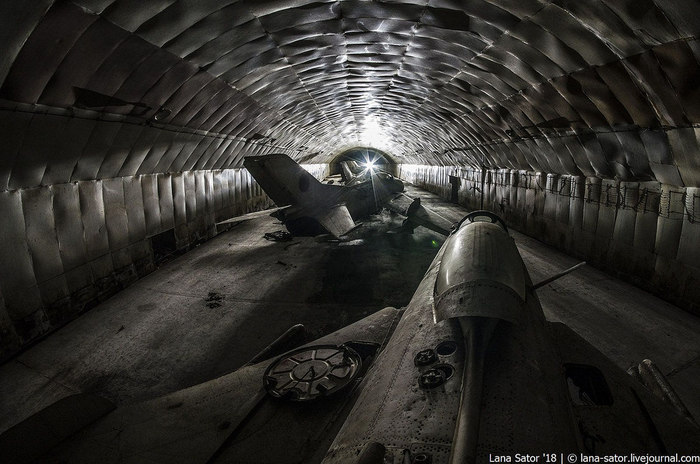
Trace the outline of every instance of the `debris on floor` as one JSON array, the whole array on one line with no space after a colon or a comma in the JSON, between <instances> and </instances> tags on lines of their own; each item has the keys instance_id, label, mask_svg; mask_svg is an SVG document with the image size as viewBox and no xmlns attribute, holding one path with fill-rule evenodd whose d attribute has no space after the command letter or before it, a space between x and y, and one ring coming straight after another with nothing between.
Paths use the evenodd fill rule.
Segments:
<instances>
[{"instance_id":1,"label":"debris on floor","mask_svg":"<svg viewBox=\"0 0 700 464\"><path fill-rule=\"evenodd\" d=\"M293 264L290 264L286 262L279 260L275 263L277 264L285 267L286 268L297 268L297 266Z\"/></svg>"},{"instance_id":2,"label":"debris on floor","mask_svg":"<svg viewBox=\"0 0 700 464\"><path fill-rule=\"evenodd\" d=\"M264 239L272 241L291 241L293 237L291 233L282 230L278 230L278 231L266 233L264 235Z\"/></svg>"},{"instance_id":3,"label":"debris on floor","mask_svg":"<svg viewBox=\"0 0 700 464\"><path fill-rule=\"evenodd\" d=\"M356 240L352 240L343 242L342 241L337 245L340 246L355 246L364 245L365 242L364 239L354 239Z\"/></svg>"},{"instance_id":4,"label":"debris on floor","mask_svg":"<svg viewBox=\"0 0 700 464\"><path fill-rule=\"evenodd\" d=\"M223 304L221 302L224 298L224 296L219 294L216 292L209 292L207 297L205 298L206 306L210 308L214 308L219 307Z\"/></svg>"}]
</instances>

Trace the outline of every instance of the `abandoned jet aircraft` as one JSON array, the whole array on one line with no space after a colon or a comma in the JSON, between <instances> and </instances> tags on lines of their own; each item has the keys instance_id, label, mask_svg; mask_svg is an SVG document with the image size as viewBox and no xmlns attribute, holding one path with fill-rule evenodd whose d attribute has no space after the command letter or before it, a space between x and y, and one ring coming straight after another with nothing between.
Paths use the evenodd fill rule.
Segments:
<instances>
[{"instance_id":1,"label":"abandoned jet aircraft","mask_svg":"<svg viewBox=\"0 0 700 464\"><path fill-rule=\"evenodd\" d=\"M565 325L546 322L531 279L503 221L492 213L480 211L465 216L444 243L404 311L389 307L327 336L277 356L271 354L288 337L282 337L249 364L228 375L159 398L113 410L110 402L91 395L77 395L60 401L0 436L0 454L6 463L89 463L231 463L418 464L502 462L525 458L519 462L576 463L593 456L700 455L700 430L674 397L663 376L645 373L648 362L642 365L636 377L622 371Z\"/></svg>"},{"instance_id":2,"label":"abandoned jet aircraft","mask_svg":"<svg viewBox=\"0 0 700 464\"><path fill-rule=\"evenodd\" d=\"M354 160L348 160L340 163L341 169L341 175L346 186L365 180L369 179L372 173L379 168L375 167L373 162L367 161L364 167Z\"/></svg>"},{"instance_id":3,"label":"abandoned jet aircraft","mask_svg":"<svg viewBox=\"0 0 700 464\"><path fill-rule=\"evenodd\" d=\"M245 157L244 165L268 195L280 209L273 214L282 221L292 234L319 234L325 230L339 238L349 233L358 226L354 219L365 217L378 211L384 206L407 217L406 228L410 229L421 224L444 235L448 234L452 225L450 221L422 206L419 199L411 198L402 193L404 189L403 182L382 171L368 170L367 176L355 177L344 186L324 184L320 182L289 157L281 154L263 156Z\"/></svg>"}]
</instances>

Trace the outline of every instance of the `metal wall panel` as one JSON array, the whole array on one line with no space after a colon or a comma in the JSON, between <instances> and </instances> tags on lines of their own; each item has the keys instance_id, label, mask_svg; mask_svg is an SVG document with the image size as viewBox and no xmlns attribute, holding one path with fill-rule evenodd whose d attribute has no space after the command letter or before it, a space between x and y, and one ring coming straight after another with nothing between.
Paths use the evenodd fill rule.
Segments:
<instances>
[{"instance_id":1,"label":"metal wall panel","mask_svg":"<svg viewBox=\"0 0 700 464\"><path fill-rule=\"evenodd\" d=\"M220 145L220 141L210 138L202 138L196 142L198 142L195 147L188 155L187 159L183 162L182 167L182 171L188 171L193 169L199 159L201 159L204 153L214 149Z\"/></svg>"},{"instance_id":2,"label":"metal wall panel","mask_svg":"<svg viewBox=\"0 0 700 464\"><path fill-rule=\"evenodd\" d=\"M544 198L544 206L543 215L544 219L554 222L557 218L556 212L557 206L557 189L559 176L555 174L547 174L546 183L546 190Z\"/></svg>"},{"instance_id":3,"label":"metal wall panel","mask_svg":"<svg viewBox=\"0 0 700 464\"><path fill-rule=\"evenodd\" d=\"M596 237L607 240L612 238L617 210L618 192L618 182L610 179L603 179L601 185L601 195L596 232Z\"/></svg>"},{"instance_id":4,"label":"metal wall panel","mask_svg":"<svg viewBox=\"0 0 700 464\"><path fill-rule=\"evenodd\" d=\"M204 171L194 171L194 191L195 203L194 218L200 218L205 216L207 212L207 202L206 197L207 193L206 176Z\"/></svg>"},{"instance_id":5,"label":"metal wall panel","mask_svg":"<svg viewBox=\"0 0 700 464\"><path fill-rule=\"evenodd\" d=\"M91 261L101 256L107 255L110 251L109 246L109 240L105 220L105 210L104 201L102 193L102 181L84 181L78 183L80 200L80 208L87 254L87 259Z\"/></svg>"},{"instance_id":6,"label":"metal wall panel","mask_svg":"<svg viewBox=\"0 0 700 464\"><path fill-rule=\"evenodd\" d=\"M117 176L132 176L137 174L141 165L146 157L152 146L158 142L159 137L163 135L162 132L155 128L151 127L147 127L139 133L137 138L135 139L124 163L118 172Z\"/></svg>"},{"instance_id":7,"label":"metal wall panel","mask_svg":"<svg viewBox=\"0 0 700 464\"><path fill-rule=\"evenodd\" d=\"M538 205L535 198L538 198L536 181L533 175L532 183L525 193L525 203L526 207L525 216L525 231L529 234L534 235L536 232L536 219L542 214L542 210L537 211Z\"/></svg>"},{"instance_id":8,"label":"metal wall panel","mask_svg":"<svg viewBox=\"0 0 700 464\"><path fill-rule=\"evenodd\" d=\"M8 189L8 187L15 161L24 141L27 132L27 128L31 122L32 118L31 113L21 113L5 111L0 111L0 138L3 142L2 153L0 157L0 191ZM4 59L0 56L0 60Z\"/></svg>"},{"instance_id":9,"label":"metal wall panel","mask_svg":"<svg viewBox=\"0 0 700 464\"><path fill-rule=\"evenodd\" d=\"M509 209L510 195L510 170L506 169L502 169L495 172L496 181L494 202L496 203L497 207L495 211L500 214L505 216ZM434 181L429 182L434 185L442 185Z\"/></svg>"},{"instance_id":10,"label":"metal wall panel","mask_svg":"<svg viewBox=\"0 0 700 464\"><path fill-rule=\"evenodd\" d=\"M544 237L545 232L550 224L549 224L544 215L546 198L548 194L545 187L547 183L547 175L543 173L538 173L535 177L534 201L537 214L534 213L528 217L529 232L533 234L533 236Z\"/></svg>"},{"instance_id":11,"label":"metal wall panel","mask_svg":"<svg viewBox=\"0 0 700 464\"><path fill-rule=\"evenodd\" d=\"M246 201L244 180L246 175L244 170L240 169L236 169L234 172L235 198L235 204L240 206L237 206L237 213L244 213L246 206Z\"/></svg>"},{"instance_id":12,"label":"metal wall panel","mask_svg":"<svg viewBox=\"0 0 700 464\"><path fill-rule=\"evenodd\" d=\"M81 209L79 187L77 183L66 183L53 186L54 196L54 210L59 249L62 258L66 281L71 302L65 302L60 316L62 319L76 315L83 310L85 304L95 299L98 294L92 268L88 261L84 230L81 214Z\"/></svg>"},{"instance_id":13,"label":"metal wall panel","mask_svg":"<svg viewBox=\"0 0 700 464\"><path fill-rule=\"evenodd\" d=\"M158 191L158 176L153 174L147 175L141 177L142 192L143 196L144 215L146 234L149 237L160 233L162 228L161 225L160 211Z\"/></svg>"},{"instance_id":14,"label":"metal wall panel","mask_svg":"<svg viewBox=\"0 0 700 464\"><path fill-rule=\"evenodd\" d=\"M685 207L687 213L685 218L682 222L682 228L679 241L678 254L678 260L685 264L696 268L700 268L700 188L689 188L686 189Z\"/></svg>"},{"instance_id":15,"label":"metal wall panel","mask_svg":"<svg viewBox=\"0 0 700 464\"><path fill-rule=\"evenodd\" d=\"M161 160L173 142L173 134L168 132L159 132L157 139L155 140L146 154L136 172L136 174L148 174L156 172L155 168Z\"/></svg>"},{"instance_id":16,"label":"metal wall panel","mask_svg":"<svg viewBox=\"0 0 700 464\"><path fill-rule=\"evenodd\" d=\"M579 176L572 176L571 181L570 190L571 194L569 200L570 204L569 209L569 218L568 223L572 229L582 229L583 225L584 198L585 192L585 177Z\"/></svg>"},{"instance_id":17,"label":"metal wall panel","mask_svg":"<svg viewBox=\"0 0 700 464\"><path fill-rule=\"evenodd\" d=\"M487 179L489 179L487 184L485 185L484 206L493 211L498 211L497 186L495 180L496 170L489 170Z\"/></svg>"},{"instance_id":18,"label":"metal wall panel","mask_svg":"<svg viewBox=\"0 0 700 464\"><path fill-rule=\"evenodd\" d=\"M4 23L4 31L0 39L0 49L4 51L0 56L0 82L4 82L12 64L29 36L53 2L53 0L37 0L32 2L4 2L0 3L0 17L10 19Z\"/></svg>"},{"instance_id":19,"label":"metal wall panel","mask_svg":"<svg viewBox=\"0 0 700 464\"><path fill-rule=\"evenodd\" d=\"M618 207L614 225L613 238L616 243L631 246L633 242L636 219L637 214L635 207L639 201L639 184L632 182L621 182L619 185L621 198L618 203Z\"/></svg>"},{"instance_id":20,"label":"metal wall panel","mask_svg":"<svg viewBox=\"0 0 700 464\"><path fill-rule=\"evenodd\" d=\"M206 157L204 157L195 165L195 169L210 170L216 166L220 166L220 160L225 159L230 146L231 147L234 141L230 139L222 139L219 144L216 150L209 149Z\"/></svg>"},{"instance_id":21,"label":"metal wall panel","mask_svg":"<svg viewBox=\"0 0 700 464\"><path fill-rule=\"evenodd\" d=\"M158 175L158 184L159 202L162 231L173 228L175 224L175 211L173 195L173 181L168 173L163 175ZM183 206L183 212L184 210L184 203Z\"/></svg>"},{"instance_id":22,"label":"metal wall panel","mask_svg":"<svg viewBox=\"0 0 700 464\"><path fill-rule=\"evenodd\" d=\"M190 171L182 172L183 189L181 192L183 201L185 206L185 223L195 219L196 215L197 201L195 182L195 172Z\"/></svg>"},{"instance_id":23,"label":"metal wall panel","mask_svg":"<svg viewBox=\"0 0 700 464\"><path fill-rule=\"evenodd\" d=\"M26 228L23 210L21 193L17 191L0 191L0 215L3 219L3 225L0 229L0 239L3 245L0 249L0 288L3 294L7 311L12 321L18 321L38 311L42 306L41 299L35 276L32 259L27 242Z\"/></svg>"},{"instance_id":24,"label":"metal wall panel","mask_svg":"<svg viewBox=\"0 0 700 464\"><path fill-rule=\"evenodd\" d=\"M653 253L655 249L655 241L657 228L658 214L654 212L646 212L642 211L636 215L635 232L633 243L634 248L644 252Z\"/></svg>"},{"instance_id":25,"label":"metal wall panel","mask_svg":"<svg viewBox=\"0 0 700 464\"><path fill-rule=\"evenodd\" d=\"M222 201L226 210L232 214L235 209L235 196L234 173L234 169L224 169L222 172Z\"/></svg>"},{"instance_id":26,"label":"metal wall panel","mask_svg":"<svg viewBox=\"0 0 700 464\"><path fill-rule=\"evenodd\" d=\"M528 201L528 191L531 190L530 181L527 171L518 171L518 180L515 208L520 213L520 224L524 227L527 221L527 217L529 213L527 199Z\"/></svg>"},{"instance_id":27,"label":"metal wall panel","mask_svg":"<svg viewBox=\"0 0 700 464\"><path fill-rule=\"evenodd\" d=\"M188 240L188 234L187 223L188 219L187 208L187 192L186 177L193 173L174 173L169 176L171 179L173 195L173 206L175 234L178 244L185 244Z\"/></svg>"},{"instance_id":28,"label":"metal wall panel","mask_svg":"<svg viewBox=\"0 0 700 464\"><path fill-rule=\"evenodd\" d=\"M55 220L55 229L58 241L58 247L63 265L63 269L67 271L85 264L88 258L82 221L79 188L78 183L65 183L49 187L53 192L53 212Z\"/></svg>"},{"instance_id":29,"label":"metal wall panel","mask_svg":"<svg viewBox=\"0 0 700 464\"><path fill-rule=\"evenodd\" d=\"M556 200L556 219L557 223L566 226L569 224L571 188L571 176L560 176L556 186L557 191Z\"/></svg>"},{"instance_id":30,"label":"metal wall panel","mask_svg":"<svg viewBox=\"0 0 700 464\"><path fill-rule=\"evenodd\" d=\"M509 198L509 212L513 219L514 223L519 224L522 222L522 211L517 207L518 203L518 198L519 190L517 186L519 181L518 174L518 170L511 170L510 173ZM449 192L445 190L445 198L449 198ZM449 185L446 181L444 185Z\"/></svg>"},{"instance_id":31,"label":"metal wall panel","mask_svg":"<svg viewBox=\"0 0 700 464\"><path fill-rule=\"evenodd\" d=\"M210 171L203 172L204 178L204 187L205 211L206 216L204 222L208 225L213 223L215 219L214 218L217 207L216 201L217 201L214 189L215 177L218 177L218 173L214 173ZM219 203L220 201L220 193L219 195Z\"/></svg>"},{"instance_id":32,"label":"metal wall panel","mask_svg":"<svg viewBox=\"0 0 700 464\"><path fill-rule=\"evenodd\" d=\"M683 222L678 220L660 216L657 223L655 247L654 248L657 255L670 260L675 260L678 255L678 247L682 230ZM662 184L662 192L668 187Z\"/></svg>"},{"instance_id":33,"label":"metal wall panel","mask_svg":"<svg viewBox=\"0 0 700 464\"><path fill-rule=\"evenodd\" d=\"M22 204L26 229L26 240L31 254L37 281L40 284L60 275L64 272L58 245L53 210L53 198L52 191L46 187L21 190Z\"/></svg>"},{"instance_id":34,"label":"metal wall panel","mask_svg":"<svg viewBox=\"0 0 700 464\"><path fill-rule=\"evenodd\" d=\"M157 163L151 172L171 172L170 166L172 166L173 162L177 157L183 148L182 141L185 138L183 134L173 134L170 141L165 150L159 158Z\"/></svg>"},{"instance_id":35,"label":"metal wall panel","mask_svg":"<svg viewBox=\"0 0 700 464\"><path fill-rule=\"evenodd\" d=\"M225 174L220 170L219 170L212 173L211 179L213 184L212 187L212 194L211 198L212 206L211 210L216 213L220 212L224 207L223 198L223 194L222 190L224 187L225 178Z\"/></svg>"},{"instance_id":36,"label":"metal wall panel","mask_svg":"<svg viewBox=\"0 0 700 464\"><path fill-rule=\"evenodd\" d=\"M40 96L58 66L75 43L88 27L97 20L97 16L85 14L79 7L69 2L55 2L48 11L42 11L45 15L23 44L8 73L2 89L2 97L12 100L34 103ZM29 14L33 16L35 9L30 7ZM62 40L55 40L58 36Z\"/></svg>"},{"instance_id":37,"label":"metal wall panel","mask_svg":"<svg viewBox=\"0 0 700 464\"><path fill-rule=\"evenodd\" d=\"M42 185L50 185L70 182L79 158L87 143L88 139L85 134L90 134L98 122L93 120L78 118L69 118L62 134L58 135L59 139L55 140L55 146L52 146L49 153L50 160L48 164L42 180Z\"/></svg>"},{"instance_id":38,"label":"metal wall panel","mask_svg":"<svg viewBox=\"0 0 700 464\"><path fill-rule=\"evenodd\" d=\"M105 222L108 235L110 251L115 252L129 246L129 235L128 220L126 212L124 189L124 184L121 178L102 180L102 190L104 202Z\"/></svg>"},{"instance_id":39,"label":"metal wall panel","mask_svg":"<svg viewBox=\"0 0 700 464\"><path fill-rule=\"evenodd\" d=\"M678 129L670 132L669 137L672 146L674 159L685 185L695 187L700 186L700 156L697 155L700 151L700 128L694 127ZM680 147L673 143L674 137L670 134L678 134L677 140L681 142Z\"/></svg>"},{"instance_id":40,"label":"metal wall panel","mask_svg":"<svg viewBox=\"0 0 700 464\"><path fill-rule=\"evenodd\" d=\"M171 163L167 170L169 172L179 172L184 170L184 165L189 157L203 139L202 137L194 134L184 134L180 140L181 145L176 157Z\"/></svg>"},{"instance_id":41,"label":"metal wall panel","mask_svg":"<svg viewBox=\"0 0 700 464\"><path fill-rule=\"evenodd\" d=\"M241 169L231 169L230 172L231 177L229 179L229 187L231 194L231 203L233 206L235 214L240 214L243 203L241 199Z\"/></svg>"},{"instance_id":42,"label":"metal wall panel","mask_svg":"<svg viewBox=\"0 0 700 464\"><path fill-rule=\"evenodd\" d=\"M53 146L60 140L62 134L65 130L67 119L55 116L41 117L32 118L22 145L17 155L9 183L9 188L18 189L27 186L39 186L46 170L48 158L54 150Z\"/></svg>"},{"instance_id":43,"label":"metal wall panel","mask_svg":"<svg viewBox=\"0 0 700 464\"><path fill-rule=\"evenodd\" d=\"M144 126L129 124L122 124L106 154L97 174L97 178L110 178L117 177L128 159L135 141L139 139L140 134L144 131Z\"/></svg>"},{"instance_id":44,"label":"metal wall panel","mask_svg":"<svg viewBox=\"0 0 700 464\"><path fill-rule=\"evenodd\" d=\"M146 235L146 230L145 209L143 201L142 179L149 176L140 176L136 177L123 177L124 185L125 206L128 223L128 231L129 243L133 244L145 239Z\"/></svg>"},{"instance_id":45,"label":"metal wall panel","mask_svg":"<svg viewBox=\"0 0 700 464\"><path fill-rule=\"evenodd\" d=\"M121 127L121 123L110 123L104 122L95 125L90 135L73 173L71 180L86 180L97 179L100 168L102 165L109 149L113 144L116 137Z\"/></svg>"}]
</instances>

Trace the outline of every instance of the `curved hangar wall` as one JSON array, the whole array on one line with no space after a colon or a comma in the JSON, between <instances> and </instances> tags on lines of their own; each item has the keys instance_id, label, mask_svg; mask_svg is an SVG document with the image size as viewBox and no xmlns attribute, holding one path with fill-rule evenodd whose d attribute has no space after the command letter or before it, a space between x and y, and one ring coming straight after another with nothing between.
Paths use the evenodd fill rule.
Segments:
<instances>
[{"instance_id":1,"label":"curved hangar wall","mask_svg":"<svg viewBox=\"0 0 700 464\"><path fill-rule=\"evenodd\" d=\"M172 230L178 247L210 235L213 219L264 205L266 200L241 169L243 156L285 152L321 175L335 156L352 147L369 146L390 154L413 177L443 189L449 168L419 168L415 166L447 166L459 176L473 168L520 170L606 182L661 182L661 194L700 186L698 65L700 17L696 0L408 0L404 1L298 0L38 0L30 2L0 2L0 140L0 230L0 338L0 349L5 356L152 267L151 237ZM580 221L583 233L613 235L616 243L643 247L649 260L629 272L647 282L650 271L669 276L676 263L696 257L683 242L689 228L680 219L643 217L632 232L626 207L616 208L613 223L603 201L593 233L591 212L570 214L565 228ZM562 194L553 216L553 194L524 187L520 180L503 208L532 233L551 233L531 224L563 223L565 207ZM499 210L505 194L494 193L505 187L491 182L488 200ZM686 284L698 272L684 268ZM569 199L569 213L582 207ZM647 231L657 222L653 241ZM667 227L663 219L681 221ZM591 252L603 256L602 246Z\"/></svg>"},{"instance_id":2,"label":"curved hangar wall","mask_svg":"<svg viewBox=\"0 0 700 464\"><path fill-rule=\"evenodd\" d=\"M618 180L527 171L475 169L471 168L403 165L399 168L401 177L471 209L488 209L501 215L509 225L621 278L631 282L695 314L700 314L700 188L675 186L655 181L627 182Z\"/></svg>"}]
</instances>

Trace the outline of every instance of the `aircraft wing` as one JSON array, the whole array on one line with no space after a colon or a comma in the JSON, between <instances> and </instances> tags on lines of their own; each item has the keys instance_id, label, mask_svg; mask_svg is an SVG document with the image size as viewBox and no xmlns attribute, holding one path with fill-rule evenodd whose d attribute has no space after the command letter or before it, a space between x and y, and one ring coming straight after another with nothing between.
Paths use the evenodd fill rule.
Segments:
<instances>
[{"instance_id":1,"label":"aircraft wing","mask_svg":"<svg viewBox=\"0 0 700 464\"><path fill-rule=\"evenodd\" d=\"M348 233L357 227L348 210L344 204L340 204L332 207L319 214L314 216L317 221L334 236L338 238Z\"/></svg>"},{"instance_id":2,"label":"aircraft wing","mask_svg":"<svg viewBox=\"0 0 700 464\"><path fill-rule=\"evenodd\" d=\"M435 212L421 205L420 198L412 198L402 193L399 193L384 205L389 209L407 217L408 222L406 225L412 228L420 225L446 236L449 235L452 228L452 222Z\"/></svg>"},{"instance_id":3,"label":"aircraft wing","mask_svg":"<svg viewBox=\"0 0 700 464\"><path fill-rule=\"evenodd\" d=\"M583 451L587 454L607 455L618 454L631 450L648 452L653 455L664 455L668 453L695 454L700 450L700 432L694 422L671 404L655 394L639 380L621 369L566 325L562 323L548 323L549 331L555 343L563 368L574 420L582 436Z\"/></svg>"},{"instance_id":4,"label":"aircraft wing","mask_svg":"<svg viewBox=\"0 0 700 464\"><path fill-rule=\"evenodd\" d=\"M161 397L118 408L110 412L113 407L108 401L86 395L71 397L68 406L58 404L19 425L0 436L0 456L9 459L2 462L55 464L69 462L75 464L101 463L124 464L131 463L204 464L216 462L254 462L269 463L314 461L313 454L325 451L340 424L337 419L345 414L355 398L354 392L367 369L402 315L402 311L389 307L293 351L289 356L296 364L305 362L318 367L324 360L324 350L347 346L361 358L356 376L341 392L320 398L320 405L309 407L309 403L276 398L267 393L263 383L266 371L273 361L268 360L245 366L229 374ZM291 374L301 390L306 383L312 391L321 381L306 381ZM343 357L333 364L333 375L341 376L345 365ZM303 358L297 352L310 349L311 360ZM281 436L285 436L285 446L269 446L278 442ZM57 432L64 432L64 436L57 436Z\"/></svg>"},{"instance_id":5,"label":"aircraft wing","mask_svg":"<svg viewBox=\"0 0 700 464\"><path fill-rule=\"evenodd\" d=\"M276 213L280 211L284 211L290 209L291 205L281 207L277 207L253 212L238 216L233 217L223 221L216 223L217 227L226 226L224 225L233 224L258 218L266 216L271 216Z\"/></svg>"}]
</instances>

